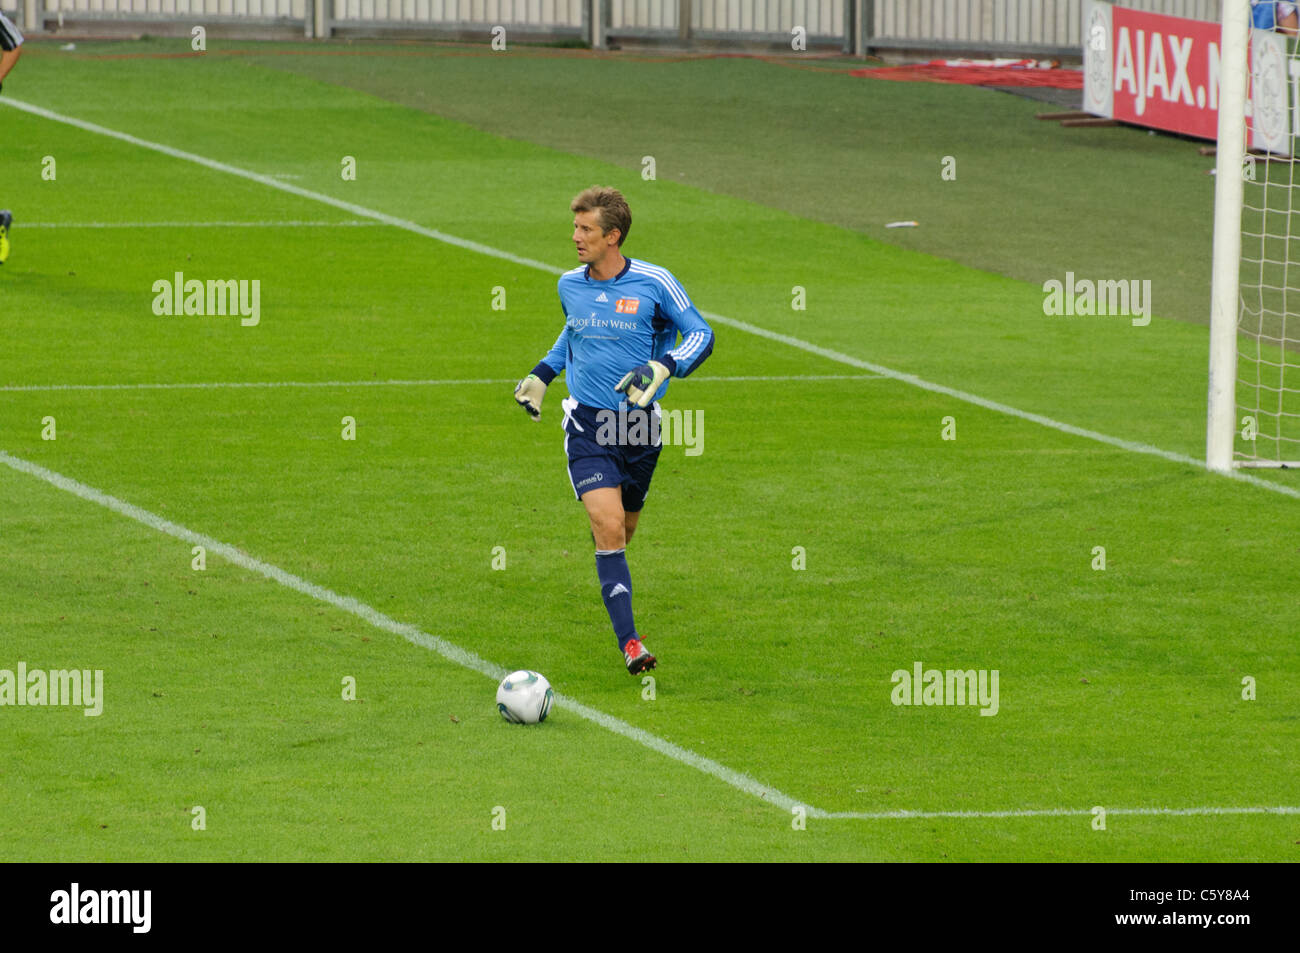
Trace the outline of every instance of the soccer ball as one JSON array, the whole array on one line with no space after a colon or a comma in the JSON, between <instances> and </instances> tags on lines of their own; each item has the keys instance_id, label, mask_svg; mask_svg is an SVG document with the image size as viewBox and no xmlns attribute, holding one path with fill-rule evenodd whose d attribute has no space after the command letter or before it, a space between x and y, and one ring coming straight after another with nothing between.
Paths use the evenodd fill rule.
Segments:
<instances>
[{"instance_id":1,"label":"soccer ball","mask_svg":"<svg viewBox=\"0 0 1300 953\"><path fill-rule=\"evenodd\" d=\"M547 679L539 673L527 670L520 670L510 674L501 682L496 695L497 707L505 721L518 724L536 724L545 720L553 703L554 693Z\"/></svg>"}]
</instances>

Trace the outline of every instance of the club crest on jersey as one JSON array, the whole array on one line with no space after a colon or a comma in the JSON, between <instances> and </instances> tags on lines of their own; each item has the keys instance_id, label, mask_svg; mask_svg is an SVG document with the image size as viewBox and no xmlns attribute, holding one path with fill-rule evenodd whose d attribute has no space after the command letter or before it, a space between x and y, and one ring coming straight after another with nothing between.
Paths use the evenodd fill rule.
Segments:
<instances>
[{"instance_id":1,"label":"club crest on jersey","mask_svg":"<svg viewBox=\"0 0 1300 953\"><path fill-rule=\"evenodd\" d=\"M636 314L639 306L639 299L635 298L621 298L616 301L616 313L627 314Z\"/></svg>"}]
</instances>

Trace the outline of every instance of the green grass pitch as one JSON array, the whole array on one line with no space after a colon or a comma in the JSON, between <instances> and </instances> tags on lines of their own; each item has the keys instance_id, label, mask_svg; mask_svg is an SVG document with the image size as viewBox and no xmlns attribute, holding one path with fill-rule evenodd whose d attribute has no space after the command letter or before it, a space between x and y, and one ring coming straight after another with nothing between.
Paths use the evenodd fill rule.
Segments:
<instances>
[{"instance_id":1,"label":"green grass pitch","mask_svg":"<svg viewBox=\"0 0 1300 953\"><path fill-rule=\"evenodd\" d=\"M837 66L465 48L211 43L208 56L178 58L179 41L30 46L4 97L139 139L133 143L0 102L0 206L14 210L13 255L0 271L0 668L103 670L103 714L87 718L76 707L0 707L0 851L7 860L1296 860L1300 832L1297 485L1290 472L1229 481L1185 461L1203 455L1212 180L1190 144L1124 129L1068 130L1033 120L1034 104L987 90L855 80ZM703 419L701 453L666 447L630 557L638 625L661 661L651 693L624 672L599 595L587 526L564 473L557 380L535 427L513 403L510 385L550 347L562 320L551 270L573 266L568 199L592 182L623 188L635 215L625 252L670 268L716 325L716 352L695 376L672 384L665 405ZM507 725L494 710L492 680L371 622L377 612L500 666L541 670L565 697L704 760L676 759L561 705L539 729ZM214 553L196 571L190 543L36 477L18 461L64 476L367 607L351 613ZM1066 275L1151 280L1155 317L1142 328L1123 317L1047 317L1042 283ZM155 315L153 284L184 277L260 281L260 317ZM923 667L998 672L999 707L894 705L892 674ZM508 254L512 260L373 219L371 211ZM263 177L261 181L146 147L153 142ZM863 368L866 363L942 386L929 389ZM1032 415L1115 439L1108 443L1042 423Z\"/></svg>"}]
</instances>

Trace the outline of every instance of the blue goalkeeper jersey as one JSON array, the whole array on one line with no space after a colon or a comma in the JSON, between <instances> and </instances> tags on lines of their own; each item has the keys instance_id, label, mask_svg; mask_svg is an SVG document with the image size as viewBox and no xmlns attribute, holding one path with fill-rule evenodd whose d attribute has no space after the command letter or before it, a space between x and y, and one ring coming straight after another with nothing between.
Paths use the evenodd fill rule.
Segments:
<instances>
[{"instance_id":1,"label":"blue goalkeeper jersey","mask_svg":"<svg viewBox=\"0 0 1300 953\"><path fill-rule=\"evenodd\" d=\"M613 389L630 370L656 359L671 368L673 377L686 377L710 355L715 335L678 282L666 269L627 257L623 270L611 280L592 279L587 265L562 274L556 286L567 321L555 344L539 366L548 385L555 375L564 371L569 392L579 403L598 409L615 409L627 398ZM667 391L667 380L653 397L660 400ZM546 379L542 364L554 372Z\"/></svg>"}]
</instances>

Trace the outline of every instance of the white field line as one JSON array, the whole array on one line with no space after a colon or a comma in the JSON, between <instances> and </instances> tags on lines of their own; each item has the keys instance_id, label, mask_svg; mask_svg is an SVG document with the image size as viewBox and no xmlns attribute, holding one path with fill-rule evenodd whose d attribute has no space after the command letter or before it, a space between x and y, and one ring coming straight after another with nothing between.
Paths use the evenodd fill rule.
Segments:
<instances>
[{"instance_id":1,"label":"white field line","mask_svg":"<svg viewBox=\"0 0 1300 953\"><path fill-rule=\"evenodd\" d=\"M199 222L169 221L141 222L16 222L18 229L38 228L43 229L69 228L76 229L135 229L158 228L286 228L311 227L381 227L384 223L367 220L350 220L334 222L301 220L283 221L221 221Z\"/></svg>"},{"instance_id":2,"label":"white field line","mask_svg":"<svg viewBox=\"0 0 1300 953\"><path fill-rule=\"evenodd\" d=\"M357 215L428 237L457 247L553 274L563 274L564 269L422 226L418 224L326 195L282 182L274 178L224 163L82 120L62 115L38 106L11 99L0 99L0 103L48 119L108 137L242 178L295 195L323 203ZM1125 440L1057 421L1041 415L1030 413L911 375L855 358L808 342L710 312L704 312L705 316L718 323L842 363L846 364L985 408L1013 416L1073 435L1090 439L1133 452L1155 455L1170 461L1203 468L1202 462L1191 457L1143 444ZM411 627L395 622L350 598L336 595L267 565L239 554L243 559L300 582L308 594L327 593L339 601L340 607L353 606L366 609L391 623L395 628L391 630L410 639L412 633L434 640L441 646L448 646L458 652L464 651ZM738 779L753 781L724 767L655 737L624 723L584 706L578 706L577 711L586 718L588 713L608 718L612 722L625 727L631 733L656 742L650 746L667 754L672 751L707 762ZM1300 499L1300 491L1235 471L1209 471ZM1235 809L1193 808L1174 810L1152 808L1151 813L1219 813ZM783 801L779 802L772 796L780 792L760 791L756 795L783 806L793 807L801 803L780 795ZM0 461L20 469L15 463L19 461L0 450ZM808 817L831 817L830 813L808 807ZM1246 808L1239 810L1255 812L1282 811L1289 812L1294 809ZM186 539L196 535L174 524L167 524L189 535L179 537ZM897 816L925 817L929 815L919 812L909 815L882 815L886 817ZM871 816L841 813L837 817ZM995 812L987 816L1008 816L1003 813ZM122 508L131 506L115 500ZM220 552L221 543L213 548ZM168 522L156 517L152 517L162 523ZM105 500L114 499L101 494ZM985 816L960 814L956 816ZM232 553L238 552L225 546ZM51 473L62 480L67 479ZM99 492L85 488L92 493ZM941 813L934 816L948 816Z\"/></svg>"},{"instance_id":3,"label":"white field line","mask_svg":"<svg viewBox=\"0 0 1300 953\"><path fill-rule=\"evenodd\" d=\"M701 312L709 319L775 342L780 343L932 392L942 394L973 405L1131 452L1159 457L1168 461L1187 465L1299 499L1300 489L1266 480L1236 471L1226 472L1206 470L1205 462L1190 456L1073 425L921 378L757 326L709 312Z\"/></svg>"},{"instance_id":4,"label":"white field line","mask_svg":"<svg viewBox=\"0 0 1300 953\"><path fill-rule=\"evenodd\" d=\"M820 815L822 819L882 820L887 819L963 819L1065 817L1089 816L1093 813L1091 809L1027 809L998 811L915 811L901 810L885 812L825 812ZM1201 816L1274 814L1281 815L1300 815L1300 806L1206 807L1185 808L1104 808L1106 816Z\"/></svg>"},{"instance_id":5,"label":"white field line","mask_svg":"<svg viewBox=\"0 0 1300 953\"><path fill-rule=\"evenodd\" d=\"M89 384L13 385L0 386L0 392L100 391L135 390L277 388L350 388L355 387L410 386L515 385L518 378L501 379L401 379L344 381L216 382ZM802 375L709 377L691 378L695 383L728 382L805 382L875 380L885 379L880 375L866 374L862 375Z\"/></svg>"},{"instance_id":6,"label":"white field line","mask_svg":"<svg viewBox=\"0 0 1300 953\"><path fill-rule=\"evenodd\" d=\"M341 381L196 382L157 383L83 384L19 385L0 386L0 392L100 391L219 389L306 388L342 388L396 386L425 386L494 385L512 385L517 383L517 378L504 379L409 379Z\"/></svg>"},{"instance_id":7,"label":"white field line","mask_svg":"<svg viewBox=\"0 0 1300 953\"><path fill-rule=\"evenodd\" d=\"M7 98L0 98L0 103L35 115L261 184L265 186L325 204L353 214L443 242L453 246L556 275L562 274L565 269L422 226L416 223L278 180L278 179L72 117L65 116L35 105ZM711 321L841 363L967 403L1131 452L1154 456L1176 463L1206 469L1204 462L1193 457L1079 427L898 371L796 338L711 312L701 312ZM1206 471L1300 500L1300 489L1269 481L1237 470Z\"/></svg>"},{"instance_id":8,"label":"white field line","mask_svg":"<svg viewBox=\"0 0 1300 953\"><path fill-rule=\"evenodd\" d=\"M62 115L34 105L11 99L0 99L0 103L58 122L197 164L340 209L356 215L422 235L461 248L553 274L562 274L564 269L422 226L416 223L280 181L274 178L82 120ZM826 358L987 409L1132 452L1160 457L1168 461L1204 469L1204 463L1196 458L1137 442L1114 437L1016 408L869 362L789 336L711 312L701 312L711 321ZM1300 490L1234 470L1229 472L1210 471L1226 477L1299 499Z\"/></svg>"},{"instance_id":9,"label":"white field line","mask_svg":"<svg viewBox=\"0 0 1300 953\"><path fill-rule=\"evenodd\" d=\"M287 588L351 614L377 628L399 636L454 663L499 681L508 670L452 643L409 624L398 621L360 601L315 584L212 538L34 463L0 451L0 462L16 471L34 477L86 501L100 505L159 532L207 550L248 571L252 571ZM807 805L738 771L661 738L558 692L556 705L625 738L708 775L736 789L789 812L802 807L808 818L872 820L898 819L1060 817L1089 815L1090 809L1068 809L992 811L954 811L830 812ZM1300 807L1107 808L1107 814L1192 816L1235 814L1300 814Z\"/></svg>"},{"instance_id":10,"label":"white field line","mask_svg":"<svg viewBox=\"0 0 1300 953\"><path fill-rule=\"evenodd\" d=\"M0 450L0 462L19 472L27 474L89 502L105 507L155 530L193 545L199 545L239 567L259 574L283 586L351 614L380 629L398 635L416 645L435 652L454 663L500 682L509 670L443 639L396 620L362 602L317 585L223 543L82 483ZM604 728L714 777L736 789L788 810L801 802L710 759L683 748L557 692L555 704Z\"/></svg>"},{"instance_id":11,"label":"white field line","mask_svg":"<svg viewBox=\"0 0 1300 953\"><path fill-rule=\"evenodd\" d=\"M274 177L254 172L79 119L62 115L35 105L0 96L0 105L5 105L50 120L203 166L212 170L232 175L284 192L332 206L353 215L396 227L464 249L558 275L564 270L536 260L510 254L497 249L422 226L416 223L278 180Z\"/></svg>"}]
</instances>

